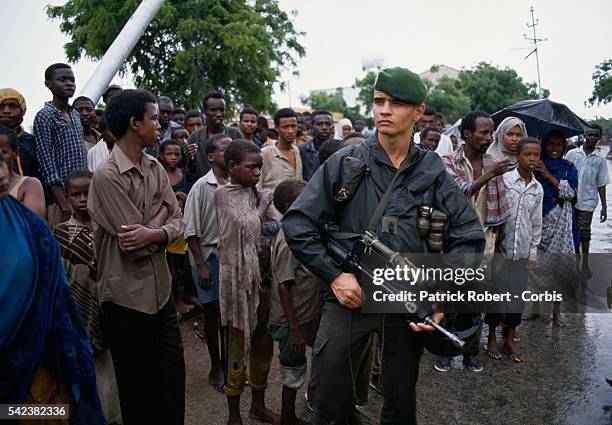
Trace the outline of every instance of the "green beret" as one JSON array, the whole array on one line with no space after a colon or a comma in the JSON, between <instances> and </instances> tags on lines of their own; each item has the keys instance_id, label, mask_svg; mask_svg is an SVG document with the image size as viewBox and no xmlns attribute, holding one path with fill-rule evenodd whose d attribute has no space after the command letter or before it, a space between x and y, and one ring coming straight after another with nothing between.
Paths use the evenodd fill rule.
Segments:
<instances>
[{"instance_id":1,"label":"green beret","mask_svg":"<svg viewBox=\"0 0 612 425\"><path fill-rule=\"evenodd\" d=\"M374 89L384 92L395 99L406 103L416 105L424 103L427 95L427 89L422 79L415 73L405 68L398 67L382 69L378 74L374 85Z\"/></svg>"}]
</instances>

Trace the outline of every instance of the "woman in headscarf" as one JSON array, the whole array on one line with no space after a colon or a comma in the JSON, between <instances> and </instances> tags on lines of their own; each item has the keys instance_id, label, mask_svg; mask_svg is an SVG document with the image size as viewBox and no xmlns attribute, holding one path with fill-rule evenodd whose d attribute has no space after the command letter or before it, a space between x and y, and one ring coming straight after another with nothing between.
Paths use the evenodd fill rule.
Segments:
<instances>
[{"instance_id":1,"label":"woman in headscarf","mask_svg":"<svg viewBox=\"0 0 612 425\"><path fill-rule=\"evenodd\" d=\"M92 349L65 275L58 246L45 222L15 199L9 195L9 171L0 153L0 271L0 360L0 404L69 404L69 419L49 420L49 424L101 425L106 423L98 398ZM24 420L19 423L26 424L39 420Z\"/></svg>"},{"instance_id":2,"label":"woman in headscarf","mask_svg":"<svg viewBox=\"0 0 612 425\"><path fill-rule=\"evenodd\" d=\"M508 170L508 172L518 167L518 161L516 151L516 147L520 140L528 136L525 125L519 118L513 117L508 117L499 124L496 131L494 140L487 150L487 153L491 155L494 161L498 161L507 158L511 161Z\"/></svg>"},{"instance_id":3,"label":"woman in headscarf","mask_svg":"<svg viewBox=\"0 0 612 425\"><path fill-rule=\"evenodd\" d=\"M351 133L353 131L353 127L351 122L348 118L344 118L338 122L336 126L335 131L334 139L337 140L344 140L344 137Z\"/></svg>"},{"instance_id":4,"label":"woman in headscarf","mask_svg":"<svg viewBox=\"0 0 612 425\"><path fill-rule=\"evenodd\" d=\"M578 184L577 170L573 164L563 158L567 143L563 133L553 130L545 135L542 142L541 158L535 170L535 176L544 189L542 238L539 246L538 265L534 272L540 286L549 291L562 289L559 285L574 283L576 278L575 247L576 246L573 217L574 213L573 199L575 198ZM552 321L555 326L564 326L560 316L560 302L555 302L553 306ZM530 318L538 315L540 311L533 311Z\"/></svg>"}]
</instances>

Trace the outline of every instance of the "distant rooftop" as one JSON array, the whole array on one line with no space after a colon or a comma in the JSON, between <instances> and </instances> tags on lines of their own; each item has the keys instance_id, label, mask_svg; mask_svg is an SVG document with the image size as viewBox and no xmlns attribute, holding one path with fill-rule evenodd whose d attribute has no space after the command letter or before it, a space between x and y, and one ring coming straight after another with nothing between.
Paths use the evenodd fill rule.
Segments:
<instances>
[{"instance_id":1,"label":"distant rooftop","mask_svg":"<svg viewBox=\"0 0 612 425\"><path fill-rule=\"evenodd\" d=\"M431 82L435 85L437 85L441 78L445 76L456 81L458 78L460 71L454 68L442 64L440 65L434 65L428 70L419 74L421 78L422 78Z\"/></svg>"}]
</instances>

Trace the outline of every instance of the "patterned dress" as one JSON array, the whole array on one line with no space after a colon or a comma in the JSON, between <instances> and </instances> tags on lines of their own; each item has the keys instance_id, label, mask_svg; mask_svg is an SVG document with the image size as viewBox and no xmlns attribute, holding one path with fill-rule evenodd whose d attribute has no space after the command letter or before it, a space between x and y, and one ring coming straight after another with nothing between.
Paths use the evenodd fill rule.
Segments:
<instances>
[{"instance_id":1,"label":"patterned dress","mask_svg":"<svg viewBox=\"0 0 612 425\"><path fill-rule=\"evenodd\" d=\"M577 172L574 166L568 161L562 160L545 160L545 164L550 173L559 180L559 185L557 190L547 181L539 176L537 176L544 189L543 218L541 242L538 247L538 267L533 271L539 287L543 289L562 289L559 285L566 286L575 282L577 277L574 249L573 224L573 211L574 207L572 201L576 197L577 183Z\"/></svg>"}]
</instances>

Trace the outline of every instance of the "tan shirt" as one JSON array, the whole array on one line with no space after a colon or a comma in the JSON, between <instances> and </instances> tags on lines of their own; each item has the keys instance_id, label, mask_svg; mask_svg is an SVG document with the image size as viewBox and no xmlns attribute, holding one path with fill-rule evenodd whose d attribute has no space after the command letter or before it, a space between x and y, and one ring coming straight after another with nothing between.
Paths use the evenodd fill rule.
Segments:
<instances>
[{"instance_id":1,"label":"tan shirt","mask_svg":"<svg viewBox=\"0 0 612 425\"><path fill-rule=\"evenodd\" d=\"M123 252L116 235L122 231L121 226L131 224L147 225L165 204L168 209L168 218L162 228L167 234L167 243L172 243L183 232L182 215L167 175L162 166L152 157L143 153L141 157L141 172L127 157L117 144L108 159L97 169L91 184L88 202L88 209L91 215L98 262L98 294L100 303L107 301L148 314L153 314L160 310L169 299L171 287L171 278L165 257L165 246L152 245L130 253Z\"/></svg>"},{"instance_id":2,"label":"tan shirt","mask_svg":"<svg viewBox=\"0 0 612 425\"><path fill-rule=\"evenodd\" d=\"M295 167L277 147L277 141L273 144L262 149L263 159L263 164L260 184L262 188L267 190L272 194L278 184L285 180L292 179L302 181L303 179L302 163L299 150L293 143L290 147L294 153L296 161Z\"/></svg>"},{"instance_id":3,"label":"tan shirt","mask_svg":"<svg viewBox=\"0 0 612 425\"><path fill-rule=\"evenodd\" d=\"M185 239L194 236L198 236L201 254L205 260L209 257L213 250L217 246L219 239L216 211L214 199L214 195L218 187L220 186L214 173L211 169L206 175L196 181L189 193L186 201L183 221L185 225ZM195 265L195 261L190 250L190 260L192 265Z\"/></svg>"},{"instance_id":4,"label":"tan shirt","mask_svg":"<svg viewBox=\"0 0 612 425\"><path fill-rule=\"evenodd\" d=\"M289 293L296 320L300 326L319 318L323 301L321 281L295 258L286 242L282 227L275 237L272 247L271 261L272 281L271 300L269 322L279 326L289 326L278 292L278 287L286 281L295 281L289 287Z\"/></svg>"}]
</instances>

